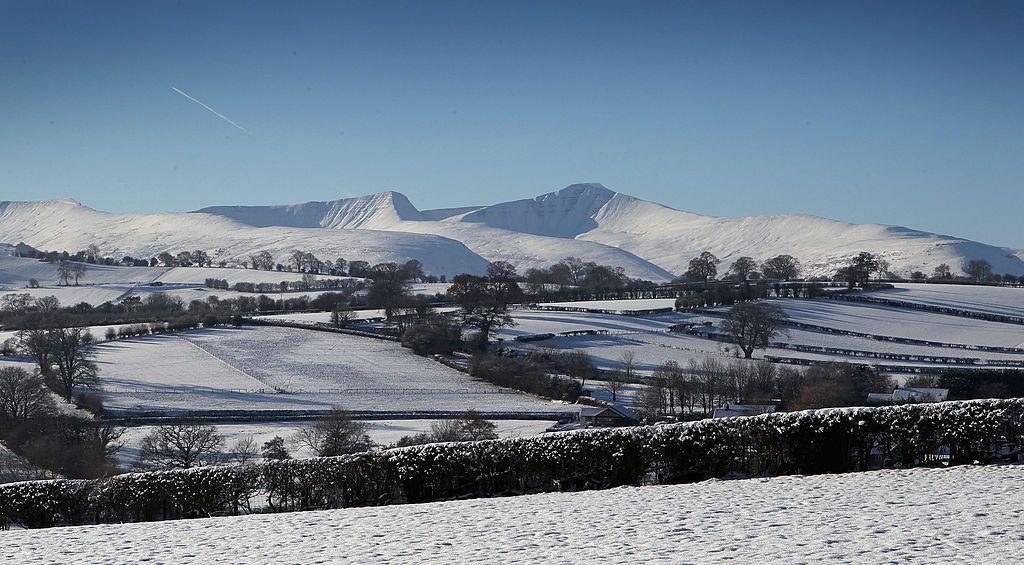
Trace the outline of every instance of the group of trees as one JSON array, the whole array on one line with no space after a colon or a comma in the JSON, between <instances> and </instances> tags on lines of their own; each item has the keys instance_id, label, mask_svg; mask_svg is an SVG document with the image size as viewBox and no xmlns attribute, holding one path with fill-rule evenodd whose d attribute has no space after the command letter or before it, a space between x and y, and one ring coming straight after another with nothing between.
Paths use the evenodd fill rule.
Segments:
<instances>
[{"instance_id":1,"label":"group of trees","mask_svg":"<svg viewBox=\"0 0 1024 565\"><path fill-rule=\"evenodd\" d=\"M351 291L357 291L364 288L364 283L360 280L332 278L318 278L315 274L305 273L301 280L291 281L281 281L277 283L265 282L256 283L241 281L231 284L226 279L206 278L204 283L207 288L222 290L233 290L237 292L256 293L267 293L300 292L316 290L336 290L343 289Z\"/></svg>"},{"instance_id":2,"label":"group of trees","mask_svg":"<svg viewBox=\"0 0 1024 565\"><path fill-rule=\"evenodd\" d=\"M874 274L880 279L886 277L893 278L893 274L889 272L890 265L888 261L869 252L861 252L850 260L847 265L837 270L834 276L835 281L846 282L852 288L857 285L865 285Z\"/></svg>"},{"instance_id":3,"label":"group of trees","mask_svg":"<svg viewBox=\"0 0 1024 565\"><path fill-rule=\"evenodd\" d=\"M221 299L214 294L205 300L192 300L187 304L179 297L169 293L158 292L149 294L144 299L136 295L128 296L116 303L109 302L95 307L85 302L64 308L55 296L34 298L28 294L8 294L0 298L0 324L9 328L36 328L53 326L59 316L66 323L77 326L86 326L161 321L174 324L203 322L208 325L222 324L235 316L260 312L306 311L311 310L330 311L335 309L365 306L366 301L356 293L364 286L360 283L342 284L334 291L321 293L314 297L304 295L286 298L276 298L264 294Z\"/></svg>"},{"instance_id":4,"label":"group of trees","mask_svg":"<svg viewBox=\"0 0 1024 565\"><path fill-rule=\"evenodd\" d=\"M516 323L508 313L508 305L522 299L523 293L516 279L516 270L510 263L500 261L489 264L486 275L482 276L464 274L456 276L447 292L447 297L461 308L461 320L463 325L476 331L477 338L476 343L478 349L486 349L490 334L496 328L511 326Z\"/></svg>"},{"instance_id":5,"label":"group of trees","mask_svg":"<svg viewBox=\"0 0 1024 565\"><path fill-rule=\"evenodd\" d=\"M0 439L12 450L35 466L66 477L93 478L107 475L116 471L114 456L121 446L118 440L124 432L122 428L95 419L64 413L58 409L45 376L38 373L31 373L20 367L1 367L0 372Z\"/></svg>"},{"instance_id":6,"label":"group of trees","mask_svg":"<svg viewBox=\"0 0 1024 565\"><path fill-rule=\"evenodd\" d=\"M252 436L242 436L229 446L226 437L213 426L195 423L172 423L154 427L141 441L135 467L141 470L156 470L187 469L206 465L230 463L241 464L250 462L260 457L270 460L283 460L292 458L286 439L277 436L264 443L261 448ZM313 420L308 424L299 428L290 442L296 447L309 449L315 456L327 457L343 455L370 450L377 446L369 437L365 423L354 419L344 410L334 407L330 412Z\"/></svg>"},{"instance_id":7,"label":"group of trees","mask_svg":"<svg viewBox=\"0 0 1024 565\"><path fill-rule=\"evenodd\" d=\"M558 375L557 365L548 357L542 354L513 357L505 357L479 351L471 360L470 371L472 375L493 384L558 400L573 402L582 394L582 383Z\"/></svg>"},{"instance_id":8,"label":"group of trees","mask_svg":"<svg viewBox=\"0 0 1024 565\"><path fill-rule=\"evenodd\" d=\"M87 329L69 324L66 316L56 316L54 325L50 327L26 329L18 332L15 338L15 346L18 351L32 358L36 365L36 371L52 389L70 402L79 389L92 387L97 384L97 367L93 359L93 338Z\"/></svg>"},{"instance_id":9,"label":"group of trees","mask_svg":"<svg viewBox=\"0 0 1024 565\"><path fill-rule=\"evenodd\" d=\"M335 407L298 429L290 441L277 435L260 446L251 435L239 437L235 442L229 445L226 437L213 426L196 423L172 423L156 426L142 438L135 467L140 470L161 470L186 469L215 464L244 464L260 458L271 460L292 459L289 443L295 448L305 449L319 457L331 457L367 451L379 446L369 438L367 425L362 421L353 419L347 411ZM400 447L442 442L473 441L498 438L495 424L482 418L479 413L471 410L453 419L439 420L432 423L430 431L402 437L396 445ZM4 373L0 369L0 403L3 402Z\"/></svg>"},{"instance_id":10,"label":"group of trees","mask_svg":"<svg viewBox=\"0 0 1024 565\"><path fill-rule=\"evenodd\" d=\"M78 286L81 278L87 273L87 267L85 263L60 260L57 265L58 285L70 286L73 279L74 285Z\"/></svg>"},{"instance_id":11,"label":"group of trees","mask_svg":"<svg viewBox=\"0 0 1024 565\"><path fill-rule=\"evenodd\" d=\"M779 255L765 261L759 265L753 258L746 256L738 257L729 265L729 269L722 278L726 280L742 282L747 281L756 281L764 279L778 281L788 281L800 277L801 267L799 261L790 255ZM681 281L705 283L718 277L721 260L709 251L704 251L689 261L688 268Z\"/></svg>"},{"instance_id":12,"label":"group of trees","mask_svg":"<svg viewBox=\"0 0 1024 565\"><path fill-rule=\"evenodd\" d=\"M602 265L592 262L587 262L575 257L568 257L548 267L534 268L529 269L522 275L521 280L532 294L541 294L548 286L561 287L574 287L586 290L601 291L608 291L622 288L628 285L631 280L625 274L622 267Z\"/></svg>"},{"instance_id":13,"label":"group of trees","mask_svg":"<svg viewBox=\"0 0 1024 565\"><path fill-rule=\"evenodd\" d=\"M843 363L810 367L802 369L764 362L709 356L692 360L686 370L672 360L657 367L637 398L640 411L650 419L666 415L687 417L696 414L709 415L718 407L734 403L774 405L783 410L796 410L863 405L868 393L891 392L894 384L888 377L875 373L868 367Z\"/></svg>"},{"instance_id":14,"label":"group of trees","mask_svg":"<svg viewBox=\"0 0 1024 565\"><path fill-rule=\"evenodd\" d=\"M455 419L436 420L432 423L430 432L422 432L409 436L404 436L397 442L396 447L403 447L433 443L489 440L498 438L495 424L482 418L479 413L473 410L469 410Z\"/></svg>"}]
</instances>

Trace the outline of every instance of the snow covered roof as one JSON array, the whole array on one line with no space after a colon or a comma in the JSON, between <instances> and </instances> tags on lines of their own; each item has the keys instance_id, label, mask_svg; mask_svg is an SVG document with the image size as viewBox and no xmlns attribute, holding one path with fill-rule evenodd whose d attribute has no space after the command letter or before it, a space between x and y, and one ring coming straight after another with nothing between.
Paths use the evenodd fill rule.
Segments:
<instances>
[{"instance_id":1,"label":"snow covered roof","mask_svg":"<svg viewBox=\"0 0 1024 565\"><path fill-rule=\"evenodd\" d=\"M580 412L581 418L590 418L598 416L607 411L609 411L620 417L633 420L639 420L639 417L627 409L619 406L582 406Z\"/></svg>"}]
</instances>

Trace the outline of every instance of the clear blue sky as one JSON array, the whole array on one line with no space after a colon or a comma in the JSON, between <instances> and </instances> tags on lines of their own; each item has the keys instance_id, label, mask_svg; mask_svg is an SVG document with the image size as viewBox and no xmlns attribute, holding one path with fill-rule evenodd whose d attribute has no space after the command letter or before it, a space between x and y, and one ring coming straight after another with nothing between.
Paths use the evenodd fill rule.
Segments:
<instances>
[{"instance_id":1,"label":"clear blue sky","mask_svg":"<svg viewBox=\"0 0 1024 565\"><path fill-rule=\"evenodd\" d=\"M282 203L329 199L392 189L405 193L421 208L488 203L533 196L576 182L592 182L684 210L722 215L800 212L859 222L893 223L1024 248L1021 222L1024 186L1024 3L972 2L671 2L415 2L405 3L0 1L0 200L73 197L98 209L114 211L192 210L206 205ZM251 132L249 136L171 89L186 91Z\"/></svg>"}]
</instances>

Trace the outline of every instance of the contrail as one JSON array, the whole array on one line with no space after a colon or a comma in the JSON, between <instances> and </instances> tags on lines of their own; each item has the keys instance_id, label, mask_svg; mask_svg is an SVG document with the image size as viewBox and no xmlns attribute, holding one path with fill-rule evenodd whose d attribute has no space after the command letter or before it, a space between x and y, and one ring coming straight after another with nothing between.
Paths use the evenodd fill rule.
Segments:
<instances>
[{"instance_id":1,"label":"contrail","mask_svg":"<svg viewBox=\"0 0 1024 565\"><path fill-rule=\"evenodd\" d=\"M218 112L211 107L177 88L172 86L172 89L176 92L190 100L200 105L217 116L218 117L232 125L238 129L252 136L250 132L224 115Z\"/></svg>"}]
</instances>

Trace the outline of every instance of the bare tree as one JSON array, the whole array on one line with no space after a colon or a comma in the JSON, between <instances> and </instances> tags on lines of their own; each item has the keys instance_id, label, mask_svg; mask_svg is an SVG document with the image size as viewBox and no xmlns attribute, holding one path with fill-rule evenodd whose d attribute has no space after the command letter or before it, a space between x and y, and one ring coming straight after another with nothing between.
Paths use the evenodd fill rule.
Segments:
<instances>
[{"instance_id":1,"label":"bare tree","mask_svg":"<svg viewBox=\"0 0 1024 565\"><path fill-rule=\"evenodd\" d=\"M249 434L240 438L234 442L224 455L227 461L236 464L243 464L251 462L260 456L260 449L253 435Z\"/></svg>"},{"instance_id":2,"label":"bare tree","mask_svg":"<svg viewBox=\"0 0 1024 565\"><path fill-rule=\"evenodd\" d=\"M49 376L52 370L53 364L53 349L49 330L43 329L30 329L20 331L16 334L17 348L22 354L30 356L36 363L38 373L44 377Z\"/></svg>"},{"instance_id":3,"label":"bare tree","mask_svg":"<svg viewBox=\"0 0 1024 565\"><path fill-rule=\"evenodd\" d=\"M708 356L701 359L690 359L690 366L695 384L694 394L704 414L710 414L717 405L720 397L720 392L724 371L723 363L715 357Z\"/></svg>"},{"instance_id":4,"label":"bare tree","mask_svg":"<svg viewBox=\"0 0 1024 565\"><path fill-rule=\"evenodd\" d=\"M798 260L791 256L783 254L767 260L762 265L762 273L765 278L772 280L788 281L797 278L800 273L800 265Z\"/></svg>"},{"instance_id":5,"label":"bare tree","mask_svg":"<svg viewBox=\"0 0 1024 565\"><path fill-rule=\"evenodd\" d=\"M351 325L356 319L355 311L349 310L344 310L335 308L331 313L330 318L331 325L337 328L345 328Z\"/></svg>"},{"instance_id":6,"label":"bare tree","mask_svg":"<svg viewBox=\"0 0 1024 565\"><path fill-rule=\"evenodd\" d=\"M51 394L40 377L29 373L22 368L14 367L1 367L0 372L0 422L6 426L13 426L53 412L56 407Z\"/></svg>"},{"instance_id":7,"label":"bare tree","mask_svg":"<svg viewBox=\"0 0 1024 565\"><path fill-rule=\"evenodd\" d=\"M589 355L583 351L573 351L563 355L561 361L562 368L566 375L581 382L581 386L585 386L587 379L592 377L596 373L596 369Z\"/></svg>"},{"instance_id":8,"label":"bare tree","mask_svg":"<svg viewBox=\"0 0 1024 565\"><path fill-rule=\"evenodd\" d=\"M618 360L621 366L625 378L629 381L635 380L637 364L635 351L628 350L621 353Z\"/></svg>"},{"instance_id":9,"label":"bare tree","mask_svg":"<svg viewBox=\"0 0 1024 565\"><path fill-rule=\"evenodd\" d=\"M741 256L734 261L730 266L729 272L737 281L746 281L757 270L757 263L753 258L745 256Z\"/></svg>"},{"instance_id":10,"label":"bare tree","mask_svg":"<svg viewBox=\"0 0 1024 565\"><path fill-rule=\"evenodd\" d=\"M937 279L949 279L953 278L953 274L951 269L948 264L942 263L934 268L932 278Z\"/></svg>"},{"instance_id":11,"label":"bare tree","mask_svg":"<svg viewBox=\"0 0 1024 565\"><path fill-rule=\"evenodd\" d=\"M333 408L330 413L316 420L311 424L299 429L296 438L298 442L308 447L319 456L336 456L370 450L374 445L367 433L365 424L352 419L349 413L339 408Z\"/></svg>"},{"instance_id":12,"label":"bare tree","mask_svg":"<svg viewBox=\"0 0 1024 565\"><path fill-rule=\"evenodd\" d=\"M212 263L212 259L205 251L201 250L195 250L191 252L191 261L198 266L210 266Z\"/></svg>"},{"instance_id":13,"label":"bare tree","mask_svg":"<svg viewBox=\"0 0 1024 565\"><path fill-rule=\"evenodd\" d=\"M33 299L31 294L27 293L18 293L16 294L7 294L0 297L0 310L18 313L23 313L29 310L33 304Z\"/></svg>"},{"instance_id":14,"label":"bare tree","mask_svg":"<svg viewBox=\"0 0 1024 565\"><path fill-rule=\"evenodd\" d=\"M723 332L733 338L742 351L747 359L751 359L755 348L767 346L769 341L776 335L786 333L782 325L788 317L781 309L774 305L747 302L733 305L722 324Z\"/></svg>"},{"instance_id":15,"label":"bare tree","mask_svg":"<svg viewBox=\"0 0 1024 565\"><path fill-rule=\"evenodd\" d=\"M36 310L44 314L47 314L55 312L60 309L61 305L58 298L52 295L37 297L32 304Z\"/></svg>"},{"instance_id":16,"label":"bare tree","mask_svg":"<svg viewBox=\"0 0 1024 565\"><path fill-rule=\"evenodd\" d=\"M677 403L684 412L687 407L686 401L691 397L688 385L682 370L677 362L673 361L668 361L656 368L653 374L653 378L661 383L665 388L668 395L668 399L667 404L670 412L675 413L675 407Z\"/></svg>"},{"instance_id":17,"label":"bare tree","mask_svg":"<svg viewBox=\"0 0 1024 565\"><path fill-rule=\"evenodd\" d=\"M93 337L86 329L75 327L58 327L49 331L51 345L53 353L54 376L60 386L59 392L70 402L77 387L91 387L97 385L97 365L92 361Z\"/></svg>"},{"instance_id":18,"label":"bare tree","mask_svg":"<svg viewBox=\"0 0 1024 565\"><path fill-rule=\"evenodd\" d=\"M654 419L665 412L666 402L666 389L658 379L652 379L650 383L644 386L638 394L637 403L641 413L649 419Z\"/></svg>"},{"instance_id":19,"label":"bare tree","mask_svg":"<svg viewBox=\"0 0 1024 565\"><path fill-rule=\"evenodd\" d=\"M391 320L399 308L408 301L409 291L409 275L407 271L395 263L383 263L373 266L370 276L371 282L367 294L367 302L371 307L384 309L386 319Z\"/></svg>"},{"instance_id":20,"label":"bare tree","mask_svg":"<svg viewBox=\"0 0 1024 565\"><path fill-rule=\"evenodd\" d=\"M602 388L610 394L612 398L612 402L616 402L618 399L618 395L622 392L625 387L625 382L623 373L621 371L613 370L605 372L605 380L601 381Z\"/></svg>"},{"instance_id":21,"label":"bare tree","mask_svg":"<svg viewBox=\"0 0 1024 565\"><path fill-rule=\"evenodd\" d=\"M77 262L72 264L71 273L74 279L75 286L78 286L80 278L84 276L87 271L87 265L84 263Z\"/></svg>"},{"instance_id":22,"label":"bare tree","mask_svg":"<svg viewBox=\"0 0 1024 565\"><path fill-rule=\"evenodd\" d=\"M185 424L159 426L142 439L139 452L138 466L145 468L159 469L190 468L203 465L216 460L223 443L223 438L212 426Z\"/></svg>"},{"instance_id":23,"label":"bare tree","mask_svg":"<svg viewBox=\"0 0 1024 565\"><path fill-rule=\"evenodd\" d=\"M58 262L57 267L58 284L62 284L65 286L70 286L70 281L73 276L71 263L69 261L63 260Z\"/></svg>"},{"instance_id":24,"label":"bare tree","mask_svg":"<svg viewBox=\"0 0 1024 565\"><path fill-rule=\"evenodd\" d=\"M253 269L269 270L273 270L274 264L273 256L269 252L264 250L250 256L250 260Z\"/></svg>"},{"instance_id":25,"label":"bare tree","mask_svg":"<svg viewBox=\"0 0 1024 565\"><path fill-rule=\"evenodd\" d=\"M715 255L708 251L704 251L697 257L691 259L685 275L688 280L705 282L716 277L718 272L717 265L721 262Z\"/></svg>"},{"instance_id":26,"label":"bare tree","mask_svg":"<svg viewBox=\"0 0 1024 565\"><path fill-rule=\"evenodd\" d=\"M966 269L967 273L974 281L981 282L986 282L993 277L993 273L991 265L987 260L971 260L968 264Z\"/></svg>"},{"instance_id":27,"label":"bare tree","mask_svg":"<svg viewBox=\"0 0 1024 565\"><path fill-rule=\"evenodd\" d=\"M450 299L462 308L462 321L465 326L478 330L477 347L482 350L486 349L491 331L496 328L516 325L516 321L507 313L507 304L502 304L502 298L497 293L496 286L492 284L489 278L466 274L462 274L455 277L447 293Z\"/></svg>"},{"instance_id":28,"label":"bare tree","mask_svg":"<svg viewBox=\"0 0 1024 565\"><path fill-rule=\"evenodd\" d=\"M284 460L291 459L291 456L286 446L284 439L279 436L276 436L263 444L262 451L263 458L267 460Z\"/></svg>"},{"instance_id":29,"label":"bare tree","mask_svg":"<svg viewBox=\"0 0 1024 565\"><path fill-rule=\"evenodd\" d=\"M579 286L584 278L591 265L576 257L565 257L559 264L563 269L567 276L567 284L574 286Z\"/></svg>"}]
</instances>

